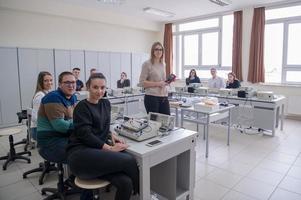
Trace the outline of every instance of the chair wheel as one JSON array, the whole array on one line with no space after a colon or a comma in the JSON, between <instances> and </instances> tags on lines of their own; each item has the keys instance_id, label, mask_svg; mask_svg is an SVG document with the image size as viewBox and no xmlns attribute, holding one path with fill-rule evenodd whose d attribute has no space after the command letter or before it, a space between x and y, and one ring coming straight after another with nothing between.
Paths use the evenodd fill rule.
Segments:
<instances>
[{"instance_id":1,"label":"chair wheel","mask_svg":"<svg viewBox=\"0 0 301 200\"><path fill-rule=\"evenodd\" d=\"M3 170L6 170L6 167L3 167Z\"/></svg>"},{"instance_id":2,"label":"chair wheel","mask_svg":"<svg viewBox=\"0 0 301 200\"><path fill-rule=\"evenodd\" d=\"M42 190L41 193L42 195L46 195L46 192Z\"/></svg>"},{"instance_id":3,"label":"chair wheel","mask_svg":"<svg viewBox=\"0 0 301 200\"><path fill-rule=\"evenodd\" d=\"M25 175L23 175L23 179L27 178L27 176Z\"/></svg>"},{"instance_id":4,"label":"chair wheel","mask_svg":"<svg viewBox=\"0 0 301 200\"><path fill-rule=\"evenodd\" d=\"M29 152L28 155L31 156L31 152Z\"/></svg>"},{"instance_id":5,"label":"chair wheel","mask_svg":"<svg viewBox=\"0 0 301 200\"><path fill-rule=\"evenodd\" d=\"M28 163L31 163L31 160L28 160Z\"/></svg>"}]
</instances>

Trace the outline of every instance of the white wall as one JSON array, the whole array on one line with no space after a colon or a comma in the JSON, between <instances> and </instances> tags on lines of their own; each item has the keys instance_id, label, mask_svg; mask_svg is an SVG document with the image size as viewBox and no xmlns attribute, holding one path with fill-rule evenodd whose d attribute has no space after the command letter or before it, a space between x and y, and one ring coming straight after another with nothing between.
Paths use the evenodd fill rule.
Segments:
<instances>
[{"instance_id":1,"label":"white wall","mask_svg":"<svg viewBox=\"0 0 301 200\"><path fill-rule=\"evenodd\" d=\"M149 52L153 42L161 39L160 31L142 29L124 25L125 26L119 25L86 20L50 15L14 10L0 7L0 46L13 47L49 48L64 49L76 49L93 50L108 51L131 52Z\"/></svg>"}]
</instances>

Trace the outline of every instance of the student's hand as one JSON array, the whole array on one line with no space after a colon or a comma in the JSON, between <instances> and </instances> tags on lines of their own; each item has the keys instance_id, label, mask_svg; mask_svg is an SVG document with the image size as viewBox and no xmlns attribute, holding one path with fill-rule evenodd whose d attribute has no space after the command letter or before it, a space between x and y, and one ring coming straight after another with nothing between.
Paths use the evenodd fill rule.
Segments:
<instances>
[{"instance_id":1,"label":"student's hand","mask_svg":"<svg viewBox=\"0 0 301 200\"><path fill-rule=\"evenodd\" d=\"M112 148L110 150L115 152L119 152L125 150L127 148L128 148L129 145L127 144L119 143L115 143L114 147L113 145Z\"/></svg>"},{"instance_id":2,"label":"student's hand","mask_svg":"<svg viewBox=\"0 0 301 200\"><path fill-rule=\"evenodd\" d=\"M112 134L112 136L113 144L118 143L126 144L125 140L118 137L114 134Z\"/></svg>"}]
</instances>

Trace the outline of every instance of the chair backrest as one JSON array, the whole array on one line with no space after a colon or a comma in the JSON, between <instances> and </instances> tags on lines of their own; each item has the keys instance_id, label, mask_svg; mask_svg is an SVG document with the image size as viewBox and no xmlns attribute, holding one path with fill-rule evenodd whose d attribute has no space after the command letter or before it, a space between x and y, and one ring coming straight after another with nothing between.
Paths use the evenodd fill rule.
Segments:
<instances>
[{"instance_id":1,"label":"chair backrest","mask_svg":"<svg viewBox=\"0 0 301 200\"><path fill-rule=\"evenodd\" d=\"M27 110L21 110L23 111L19 112L16 113L18 117L18 123L21 123L23 119L27 119Z\"/></svg>"},{"instance_id":2,"label":"chair backrest","mask_svg":"<svg viewBox=\"0 0 301 200\"><path fill-rule=\"evenodd\" d=\"M32 112L32 108L27 108L27 126L29 130L31 126L31 124Z\"/></svg>"}]
</instances>

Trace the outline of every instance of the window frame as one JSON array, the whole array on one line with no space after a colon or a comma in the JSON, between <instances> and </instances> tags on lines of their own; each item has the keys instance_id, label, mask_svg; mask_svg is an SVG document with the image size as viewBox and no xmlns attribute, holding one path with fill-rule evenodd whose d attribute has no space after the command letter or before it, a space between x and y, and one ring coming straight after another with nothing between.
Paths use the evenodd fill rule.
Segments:
<instances>
[{"instance_id":1,"label":"window frame","mask_svg":"<svg viewBox=\"0 0 301 200\"><path fill-rule=\"evenodd\" d=\"M289 25L291 24L301 23L301 15L299 16L289 17L265 20L265 25L281 23L283 24L283 45L282 58L282 62L281 77L280 84L284 84L291 85L289 84L296 85L301 85L301 78L299 82L297 82L287 81L286 77L286 73L289 71L301 71L301 63L298 65L291 65L287 63L288 55L288 45ZM301 5L301 4L291 4L293 5L289 5L272 7L267 8L266 10L276 9L281 8L295 6ZM265 82L268 83L272 83L270 82Z\"/></svg>"},{"instance_id":2,"label":"window frame","mask_svg":"<svg viewBox=\"0 0 301 200\"><path fill-rule=\"evenodd\" d=\"M176 41L175 55L176 55L174 71L181 77L179 78L184 78L185 74L184 75L185 70L189 70L193 69L200 70L210 70L213 66L218 70L225 70L232 71L232 66L222 66L222 48L223 20L223 16L233 15L233 12L228 12L217 15L189 20L174 23L175 27L173 33L173 37L176 37L175 41ZM217 65L202 65L202 34L209 33L215 33L218 32L218 46ZM194 35L198 35L198 61L197 65L185 65L184 54L185 54L184 43L184 37L187 35ZM205 28L186 31L179 31L179 25L181 24L198 21L206 20L215 18L219 19L218 20L218 26L216 27ZM180 47L179 40L178 36L181 36L181 50ZM200 77L201 80L207 80L207 78Z\"/></svg>"}]
</instances>

